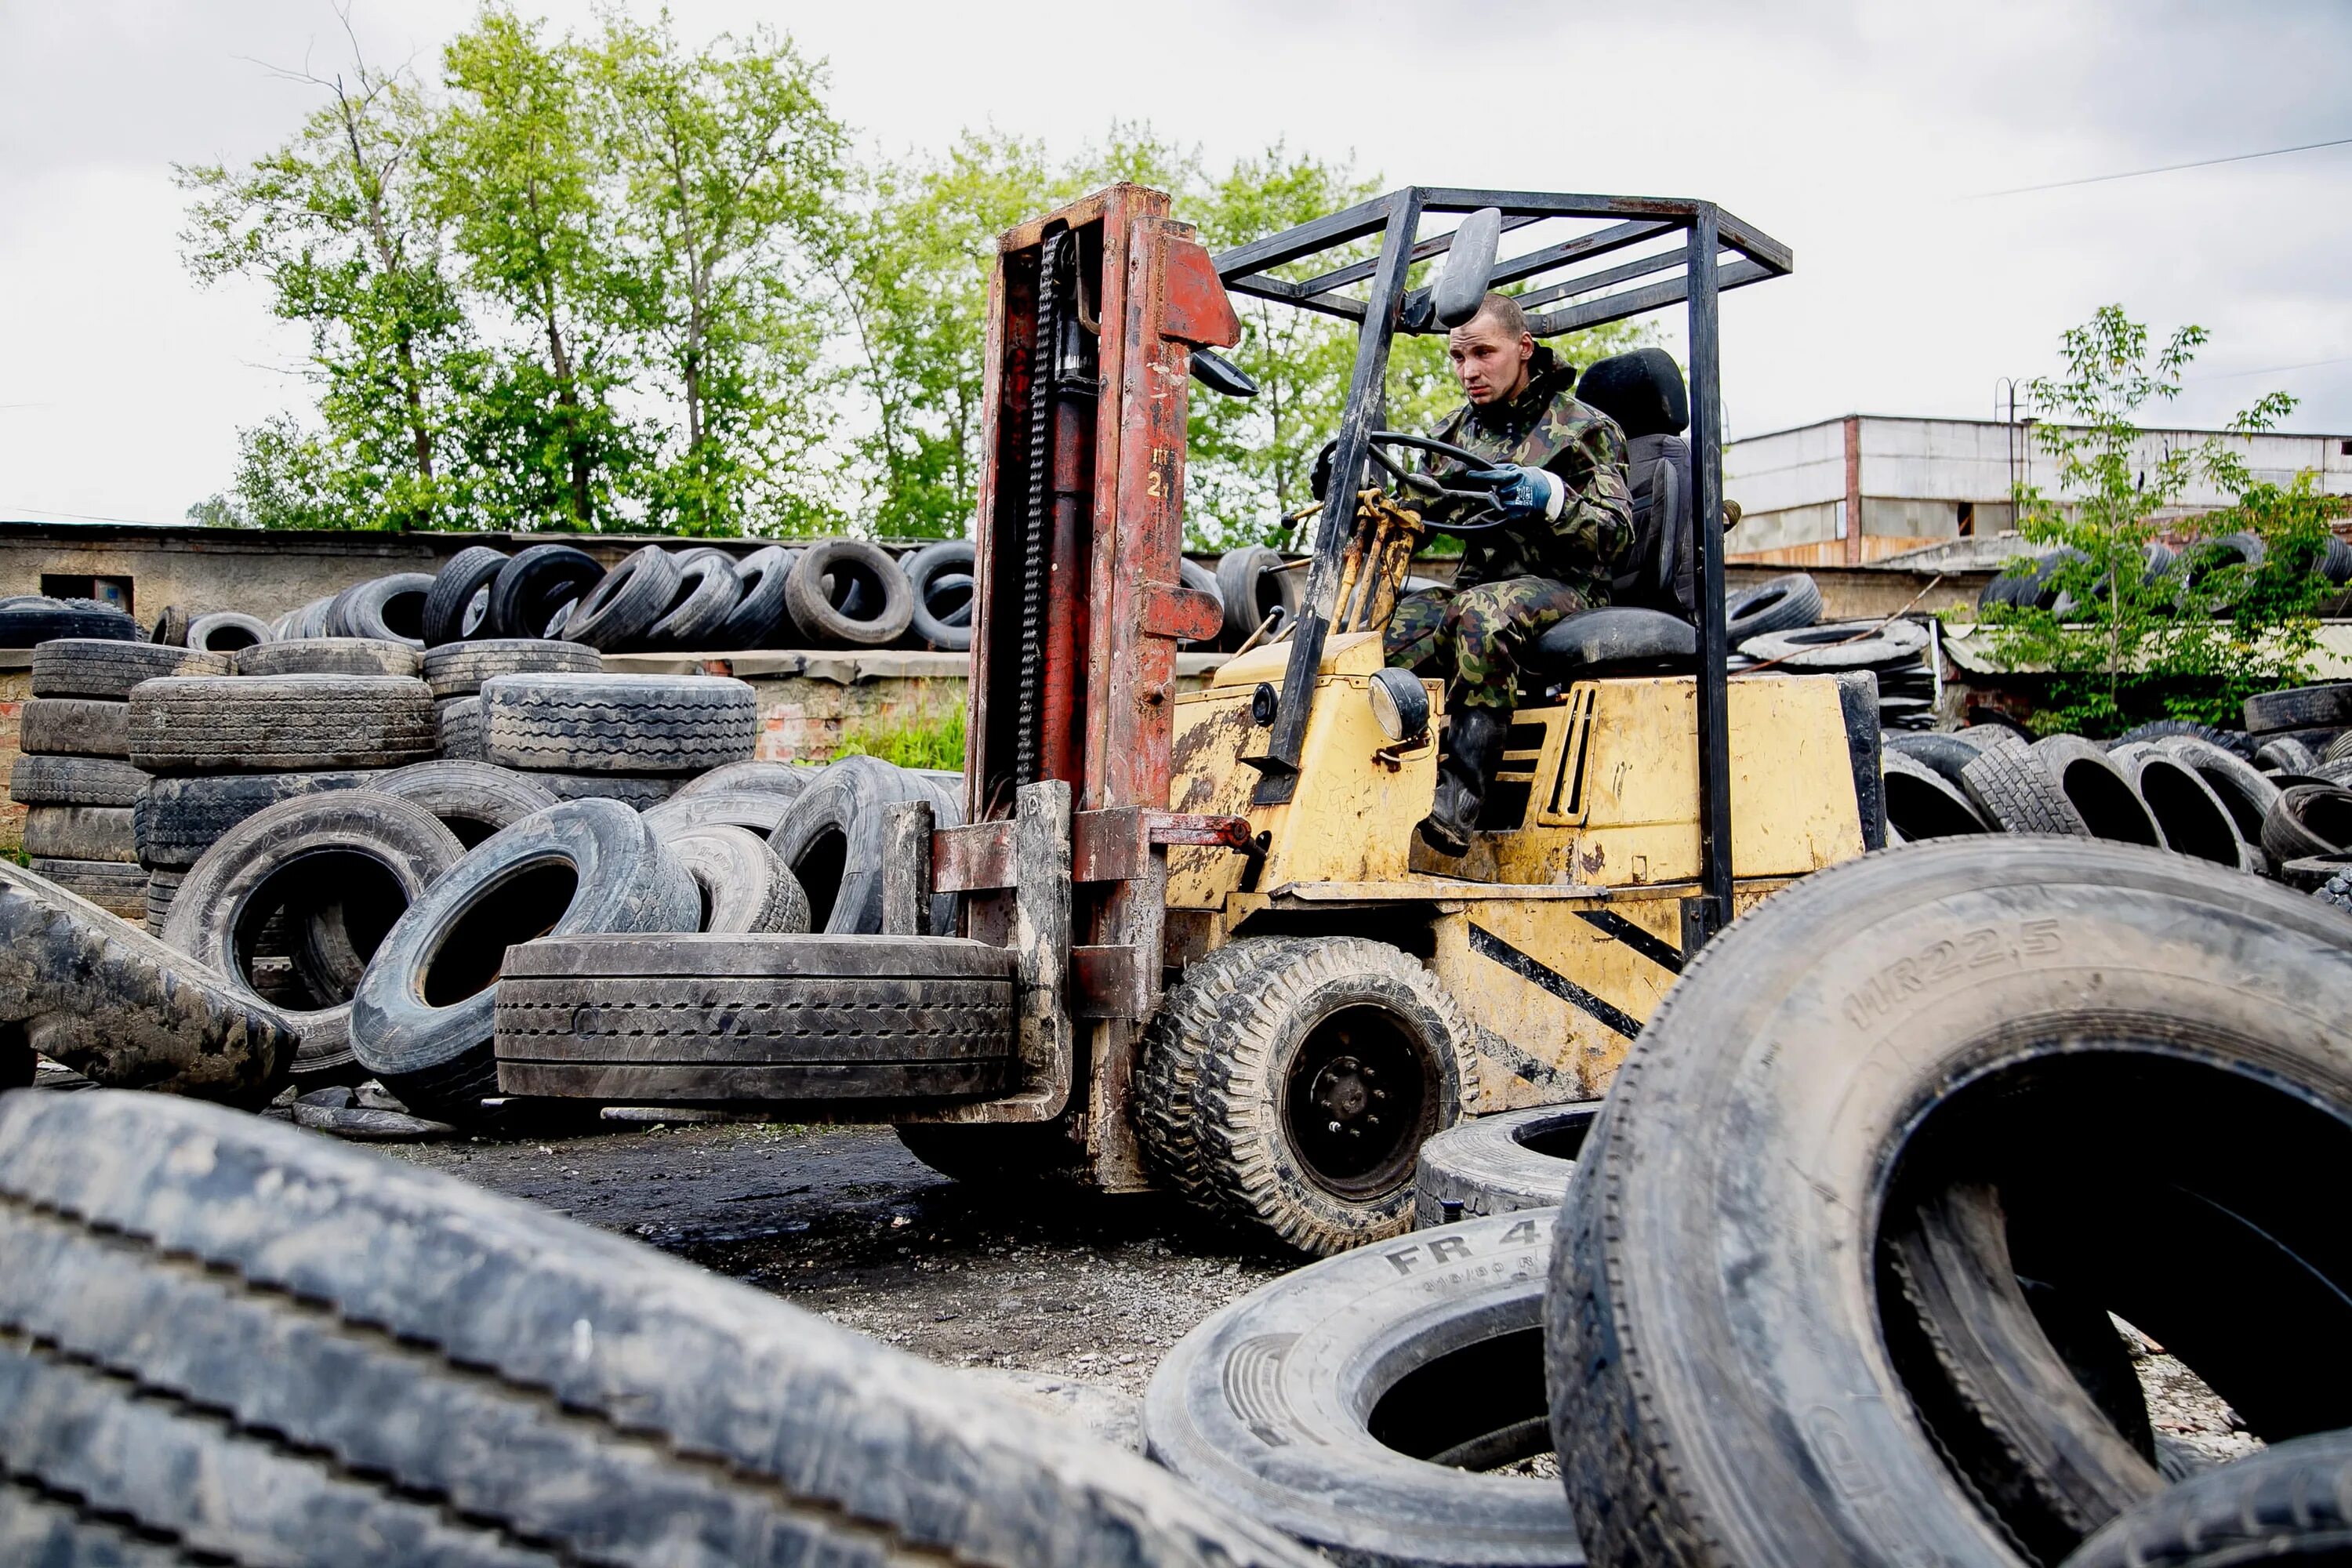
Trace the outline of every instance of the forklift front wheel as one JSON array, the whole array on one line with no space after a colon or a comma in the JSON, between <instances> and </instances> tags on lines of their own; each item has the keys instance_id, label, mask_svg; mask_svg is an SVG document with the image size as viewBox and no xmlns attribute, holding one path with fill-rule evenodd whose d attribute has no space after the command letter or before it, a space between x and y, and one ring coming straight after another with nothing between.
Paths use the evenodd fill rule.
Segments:
<instances>
[{"instance_id":1,"label":"forklift front wheel","mask_svg":"<svg viewBox=\"0 0 2352 1568\"><path fill-rule=\"evenodd\" d=\"M1218 969L1226 1000L1199 1047L1192 1112L1201 1174L1221 1209L1259 1225L1301 1250L1323 1257L1400 1233L1412 1225L1413 1170L1421 1142L1458 1120L1475 1089L1474 1031L1465 1012L1428 969L1400 949L1361 938L1330 937L1241 943Z\"/></svg>"}]
</instances>

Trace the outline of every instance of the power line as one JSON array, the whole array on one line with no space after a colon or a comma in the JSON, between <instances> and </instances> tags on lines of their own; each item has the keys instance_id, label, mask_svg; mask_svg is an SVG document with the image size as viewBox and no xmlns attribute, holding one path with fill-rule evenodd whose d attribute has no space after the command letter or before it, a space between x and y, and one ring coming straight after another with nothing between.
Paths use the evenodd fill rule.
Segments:
<instances>
[{"instance_id":1,"label":"power line","mask_svg":"<svg viewBox=\"0 0 2352 1568\"><path fill-rule=\"evenodd\" d=\"M2331 358L2228 373L2221 373L2184 378L2184 384L2241 378L2256 375L2276 374L2303 369L2319 367L2352 362L2352 356L2338 356Z\"/></svg>"},{"instance_id":2,"label":"power line","mask_svg":"<svg viewBox=\"0 0 2352 1568\"><path fill-rule=\"evenodd\" d=\"M2084 185L2276 156L2302 152L2352 144L2352 136L2282 148L2200 160L2190 162L1975 194L1965 199L1977 200Z\"/></svg>"}]
</instances>

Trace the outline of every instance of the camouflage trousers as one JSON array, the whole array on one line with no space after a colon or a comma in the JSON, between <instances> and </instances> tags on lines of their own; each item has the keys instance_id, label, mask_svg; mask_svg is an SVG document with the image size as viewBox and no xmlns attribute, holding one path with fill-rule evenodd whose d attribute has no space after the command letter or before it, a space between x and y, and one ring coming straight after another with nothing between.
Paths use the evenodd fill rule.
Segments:
<instances>
[{"instance_id":1,"label":"camouflage trousers","mask_svg":"<svg viewBox=\"0 0 2352 1568\"><path fill-rule=\"evenodd\" d=\"M1590 607L1584 595L1566 584L1532 575L1480 584L1465 589L1431 588L1408 595L1398 603L1383 637L1386 663L1451 681L1448 703L1507 710L1516 706L1521 647L1560 619Z\"/></svg>"}]
</instances>

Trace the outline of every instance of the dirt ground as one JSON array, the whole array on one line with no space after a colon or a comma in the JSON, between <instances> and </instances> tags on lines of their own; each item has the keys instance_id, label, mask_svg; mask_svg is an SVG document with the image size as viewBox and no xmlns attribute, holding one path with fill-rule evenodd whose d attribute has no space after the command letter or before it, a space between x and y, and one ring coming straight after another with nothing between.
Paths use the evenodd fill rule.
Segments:
<instances>
[{"instance_id":1,"label":"dirt ground","mask_svg":"<svg viewBox=\"0 0 2352 1568\"><path fill-rule=\"evenodd\" d=\"M887 1129L736 1124L627 1126L567 1141L387 1145L384 1152L635 1237L945 1365L1030 1373L1139 1396L1165 1350L1216 1309L1295 1266L1297 1259L1201 1222L1171 1201L1156 1196L1108 1198L1056 1191L990 1192L952 1182L919 1163ZM2217 1460L2237 1457L2260 1446L2184 1364L2132 1337L2155 1430Z\"/></svg>"},{"instance_id":2,"label":"dirt ground","mask_svg":"<svg viewBox=\"0 0 2352 1568\"><path fill-rule=\"evenodd\" d=\"M384 1152L635 1237L945 1365L1042 1373L1139 1395L1165 1349L1217 1308L1295 1265L1295 1260L1200 1224L1166 1199L1026 1192L1016 1199L955 1184L918 1163L888 1129L709 1124L633 1128L558 1142L386 1145Z\"/></svg>"}]
</instances>

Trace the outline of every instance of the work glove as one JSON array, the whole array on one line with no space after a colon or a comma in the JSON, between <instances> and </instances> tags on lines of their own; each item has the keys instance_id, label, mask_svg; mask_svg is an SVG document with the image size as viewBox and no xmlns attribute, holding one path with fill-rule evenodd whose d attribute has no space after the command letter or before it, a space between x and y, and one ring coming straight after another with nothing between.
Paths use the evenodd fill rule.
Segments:
<instances>
[{"instance_id":1,"label":"work glove","mask_svg":"<svg viewBox=\"0 0 2352 1568\"><path fill-rule=\"evenodd\" d=\"M1566 486L1559 477L1542 468L1518 465L1501 465L1467 470L1464 477L1473 484L1493 487L1496 503L1508 521L1553 521L1559 516L1566 500Z\"/></svg>"}]
</instances>

